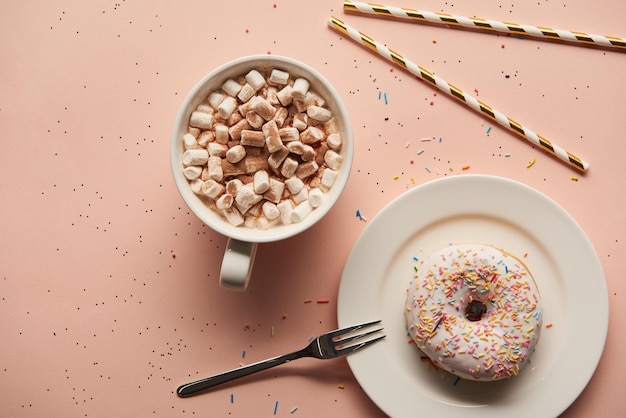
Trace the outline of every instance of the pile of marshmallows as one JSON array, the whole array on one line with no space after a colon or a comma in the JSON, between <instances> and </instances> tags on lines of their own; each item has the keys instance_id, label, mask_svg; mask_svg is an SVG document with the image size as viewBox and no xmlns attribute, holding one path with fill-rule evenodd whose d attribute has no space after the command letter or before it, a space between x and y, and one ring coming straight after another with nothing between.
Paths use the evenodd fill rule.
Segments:
<instances>
[{"instance_id":1,"label":"pile of marshmallows","mask_svg":"<svg viewBox=\"0 0 626 418\"><path fill-rule=\"evenodd\" d=\"M190 116L188 133L183 136L183 172L195 194L205 199L209 207L218 212L233 226L245 226L265 229L276 224L288 224L300 222L323 202L324 194L333 186L342 162L341 152L342 140L337 123L331 112L325 105L325 100L312 90L308 80L300 77L292 79L288 72L276 69L266 71L254 69L236 79L230 78L219 89L210 93L206 102L200 104Z\"/></svg>"}]
</instances>

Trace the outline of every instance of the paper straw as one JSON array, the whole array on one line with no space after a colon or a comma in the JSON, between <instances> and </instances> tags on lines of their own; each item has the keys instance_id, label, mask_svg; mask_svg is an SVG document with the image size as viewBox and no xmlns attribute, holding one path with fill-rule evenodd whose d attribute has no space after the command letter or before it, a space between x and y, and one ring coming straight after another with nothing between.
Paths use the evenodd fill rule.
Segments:
<instances>
[{"instance_id":1,"label":"paper straw","mask_svg":"<svg viewBox=\"0 0 626 418\"><path fill-rule=\"evenodd\" d=\"M584 161L519 123L508 117L460 89L407 59L400 54L388 48L381 43L351 27L335 17L331 17L329 21L330 26L390 61L441 91L446 93L478 112L513 132L570 165L583 172L587 170L589 165Z\"/></svg>"},{"instance_id":2,"label":"paper straw","mask_svg":"<svg viewBox=\"0 0 626 418\"><path fill-rule=\"evenodd\" d=\"M520 36L525 35L544 40L560 41L614 49L621 52L626 52L626 40L621 38L557 29L497 21L493 20L440 13L362 2L344 1L344 11L351 12L376 15L382 17L392 17L409 20L413 22L458 26L465 28L494 32L505 33Z\"/></svg>"}]
</instances>

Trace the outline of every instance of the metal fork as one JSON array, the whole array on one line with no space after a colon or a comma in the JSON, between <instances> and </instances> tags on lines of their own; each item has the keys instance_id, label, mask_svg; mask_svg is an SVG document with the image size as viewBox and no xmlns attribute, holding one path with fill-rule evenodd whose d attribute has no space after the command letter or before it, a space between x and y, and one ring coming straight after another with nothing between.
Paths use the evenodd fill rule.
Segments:
<instances>
[{"instance_id":1,"label":"metal fork","mask_svg":"<svg viewBox=\"0 0 626 418\"><path fill-rule=\"evenodd\" d=\"M178 397L187 397L230 381L304 357L311 357L319 359L330 359L342 356L358 350L380 340L386 336L382 332L383 328L379 327L370 328L382 321L378 320L329 332L316 338L306 347L301 350L248 365L219 374L181 385L177 389Z\"/></svg>"}]
</instances>

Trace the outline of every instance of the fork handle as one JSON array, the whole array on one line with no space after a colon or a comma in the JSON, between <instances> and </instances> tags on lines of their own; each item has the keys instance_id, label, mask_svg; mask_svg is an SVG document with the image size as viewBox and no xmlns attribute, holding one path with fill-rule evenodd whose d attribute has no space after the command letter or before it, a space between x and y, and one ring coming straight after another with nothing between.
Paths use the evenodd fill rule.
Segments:
<instances>
[{"instance_id":1,"label":"fork handle","mask_svg":"<svg viewBox=\"0 0 626 418\"><path fill-rule=\"evenodd\" d=\"M254 363L216 375L208 377L188 383L182 385L177 388L177 393L179 397L187 397L216 386L248 375L277 366L299 358L308 356L306 349L294 352Z\"/></svg>"}]
</instances>

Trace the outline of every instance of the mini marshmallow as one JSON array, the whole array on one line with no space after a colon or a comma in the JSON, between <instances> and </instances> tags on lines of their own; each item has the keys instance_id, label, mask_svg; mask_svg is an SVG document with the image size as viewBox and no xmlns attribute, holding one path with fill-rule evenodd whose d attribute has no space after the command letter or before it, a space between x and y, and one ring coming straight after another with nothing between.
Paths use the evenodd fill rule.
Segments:
<instances>
[{"instance_id":1,"label":"mini marshmallow","mask_svg":"<svg viewBox=\"0 0 626 418\"><path fill-rule=\"evenodd\" d=\"M241 133L241 145L245 145L259 147L263 147L265 144L265 136L263 132L251 130L243 130Z\"/></svg>"},{"instance_id":2,"label":"mini marshmallow","mask_svg":"<svg viewBox=\"0 0 626 418\"><path fill-rule=\"evenodd\" d=\"M210 179L203 183L201 190L203 194L212 199L216 199L220 197L225 191L225 187L220 183L214 180Z\"/></svg>"},{"instance_id":3,"label":"mini marshmallow","mask_svg":"<svg viewBox=\"0 0 626 418\"><path fill-rule=\"evenodd\" d=\"M209 130L207 131L203 131L198 135L197 140L199 146L202 147L206 148L207 144L210 142L214 141L214 135L213 131Z\"/></svg>"},{"instance_id":4,"label":"mini marshmallow","mask_svg":"<svg viewBox=\"0 0 626 418\"><path fill-rule=\"evenodd\" d=\"M224 217L231 225L236 226L240 226L244 223L244 219L240 212L234 207L230 207L230 208L222 210L221 212Z\"/></svg>"},{"instance_id":5,"label":"mini marshmallow","mask_svg":"<svg viewBox=\"0 0 626 418\"><path fill-rule=\"evenodd\" d=\"M324 155L324 161L328 167L334 170L338 170L341 165L342 161L342 159L341 155L340 155L334 151L329 149Z\"/></svg>"},{"instance_id":6,"label":"mini marshmallow","mask_svg":"<svg viewBox=\"0 0 626 418\"><path fill-rule=\"evenodd\" d=\"M216 201L216 205L217 209L222 210L228 209L229 208L233 205L234 199L233 195L226 193L220 196Z\"/></svg>"},{"instance_id":7,"label":"mini marshmallow","mask_svg":"<svg viewBox=\"0 0 626 418\"><path fill-rule=\"evenodd\" d=\"M209 94L208 99L208 103L216 110L219 105L224 99L225 98L224 94L217 92L213 92Z\"/></svg>"},{"instance_id":8,"label":"mini marshmallow","mask_svg":"<svg viewBox=\"0 0 626 418\"><path fill-rule=\"evenodd\" d=\"M228 96L220 104L217 109L219 115L224 119L228 119L237 107L237 100L233 97Z\"/></svg>"},{"instance_id":9,"label":"mini marshmallow","mask_svg":"<svg viewBox=\"0 0 626 418\"><path fill-rule=\"evenodd\" d=\"M298 166L295 173L297 177L302 178L302 179L310 176L316 172L319 167L318 164L314 161L309 161L303 163Z\"/></svg>"},{"instance_id":10,"label":"mini marshmallow","mask_svg":"<svg viewBox=\"0 0 626 418\"><path fill-rule=\"evenodd\" d=\"M189 133L188 133L184 135L183 136L183 141L184 149L186 150L198 148L198 143L195 137Z\"/></svg>"},{"instance_id":11,"label":"mini marshmallow","mask_svg":"<svg viewBox=\"0 0 626 418\"><path fill-rule=\"evenodd\" d=\"M305 185L303 181L300 178L296 177L287 178L284 182L287 188L291 194L296 194L300 192L304 187Z\"/></svg>"},{"instance_id":12,"label":"mini marshmallow","mask_svg":"<svg viewBox=\"0 0 626 418\"><path fill-rule=\"evenodd\" d=\"M305 187L304 187L296 194L292 194L291 198L296 205L297 205L307 200L308 200L309 194L309 190Z\"/></svg>"},{"instance_id":13,"label":"mini marshmallow","mask_svg":"<svg viewBox=\"0 0 626 418\"><path fill-rule=\"evenodd\" d=\"M310 190L308 197L309 203L313 208L317 208L318 207L322 204L324 197L324 193L321 189L317 188L314 188Z\"/></svg>"},{"instance_id":14,"label":"mini marshmallow","mask_svg":"<svg viewBox=\"0 0 626 418\"><path fill-rule=\"evenodd\" d=\"M276 109L266 100L260 96L254 96L250 101L251 109L258 113L262 117L267 121L271 119L276 111Z\"/></svg>"},{"instance_id":15,"label":"mini marshmallow","mask_svg":"<svg viewBox=\"0 0 626 418\"><path fill-rule=\"evenodd\" d=\"M222 159L216 156L210 156L208 160L208 175L210 179L217 181L221 181L223 178L223 172L221 163Z\"/></svg>"},{"instance_id":16,"label":"mini marshmallow","mask_svg":"<svg viewBox=\"0 0 626 418\"><path fill-rule=\"evenodd\" d=\"M313 208L307 200L297 205L293 210L291 214L291 222L298 223L302 221L312 212Z\"/></svg>"},{"instance_id":17,"label":"mini marshmallow","mask_svg":"<svg viewBox=\"0 0 626 418\"><path fill-rule=\"evenodd\" d=\"M292 126L295 128L300 132L304 131L308 126L308 117L309 116L304 113L299 113L295 115L294 114Z\"/></svg>"},{"instance_id":18,"label":"mini marshmallow","mask_svg":"<svg viewBox=\"0 0 626 418\"><path fill-rule=\"evenodd\" d=\"M280 135L282 141L285 142L295 141L299 140L299 136L300 132L296 128L292 127L284 127L279 129L279 137Z\"/></svg>"},{"instance_id":19,"label":"mini marshmallow","mask_svg":"<svg viewBox=\"0 0 626 418\"><path fill-rule=\"evenodd\" d=\"M276 204L275 204L269 201L267 201L262 205L263 213L267 219L272 220L276 219L280 216L280 212L276 205Z\"/></svg>"},{"instance_id":20,"label":"mini marshmallow","mask_svg":"<svg viewBox=\"0 0 626 418\"><path fill-rule=\"evenodd\" d=\"M229 162L234 164L240 161L246 156L246 152L245 148L241 145L236 145L232 147L226 152L226 158Z\"/></svg>"},{"instance_id":21,"label":"mini marshmallow","mask_svg":"<svg viewBox=\"0 0 626 418\"><path fill-rule=\"evenodd\" d=\"M270 75L269 80L271 83L281 85L287 84L290 75L288 72L277 69L273 69Z\"/></svg>"},{"instance_id":22,"label":"mini marshmallow","mask_svg":"<svg viewBox=\"0 0 626 418\"><path fill-rule=\"evenodd\" d=\"M323 191L327 191L331 188L335 181L338 175L338 172L328 168L326 169L325 169L322 175L320 188L321 187Z\"/></svg>"},{"instance_id":23,"label":"mini marshmallow","mask_svg":"<svg viewBox=\"0 0 626 418\"><path fill-rule=\"evenodd\" d=\"M266 192L269 188L269 176L268 172L264 170L261 170L254 173L253 182L253 186L255 194L262 194Z\"/></svg>"},{"instance_id":24,"label":"mini marshmallow","mask_svg":"<svg viewBox=\"0 0 626 418\"><path fill-rule=\"evenodd\" d=\"M304 146L305 146L302 142L298 141L291 141L286 144L287 147L290 152L301 156L304 151Z\"/></svg>"},{"instance_id":25,"label":"mini marshmallow","mask_svg":"<svg viewBox=\"0 0 626 418\"><path fill-rule=\"evenodd\" d=\"M205 130L211 128L213 124L213 115L203 112L195 111L191 113L189 122L190 126L198 128Z\"/></svg>"},{"instance_id":26,"label":"mini marshmallow","mask_svg":"<svg viewBox=\"0 0 626 418\"><path fill-rule=\"evenodd\" d=\"M295 173L298 167L298 162L294 159L290 157L287 157L283 163L281 169L281 173L283 177L288 178L292 177Z\"/></svg>"},{"instance_id":27,"label":"mini marshmallow","mask_svg":"<svg viewBox=\"0 0 626 418\"><path fill-rule=\"evenodd\" d=\"M183 169L183 175L189 180L193 180L198 178L202 175L203 168L199 166L188 166Z\"/></svg>"},{"instance_id":28,"label":"mini marshmallow","mask_svg":"<svg viewBox=\"0 0 626 418\"><path fill-rule=\"evenodd\" d=\"M303 143L308 144L312 144L321 141L324 137L324 132L318 128L313 126L310 126L300 133L300 139Z\"/></svg>"},{"instance_id":29,"label":"mini marshmallow","mask_svg":"<svg viewBox=\"0 0 626 418\"><path fill-rule=\"evenodd\" d=\"M228 146L224 144L221 144L216 142L212 142L207 145L208 154L211 156L221 157L225 157L228 150Z\"/></svg>"},{"instance_id":30,"label":"mini marshmallow","mask_svg":"<svg viewBox=\"0 0 626 418\"><path fill-rule=\"evenodd\" d=\"M245 78L248 84L256 91L260 89L264 86L266 82L264 77L258 71L253 69L246 74Z\"/></svg>"},{"instance_id":31,"label":"mini marshmallow","mask_svg":"<svg viewBox=\"0 0 626 418\"><path fill-rule=\"evenodd\" d=\"M285 187L285 183L270 176L269 181L269 187L267 191L263 195L264 199L274 203L279 203L282 197Z\"/></svg>"},{"instance_id":32,"label":"mini marshmallow","mask_svg":"<svg viewBox=\"0 0 626 418\"><path fill-rule=\"evenodd\" d=\"M310 118L320 122L325 122L331 119L332 113L326 108L318 106L312 105L314 106L309 106L306 110L306 112L309 117Z\"/></svg>"},{"instance_id":33,"label":"mini marshmallow","mask_svg":"<svg viewBox=\"0 0 626 418\"><path fill-rule=\"evenodd\" d=\"M197 178L190 182L190 187L194 193L199 195L200 194L202 193L202 187L204 183L201 179Z\"/></svg>"},{"instance_id":34,"label":"mini marshmallow","mask_svg":"<svg viewBox=\"0 0 626 418\"><path fill-rule=\"evenodd\" d=\"M252 184L246 184L241 187L239 191L235 197L235 204L242 214L246 212L254 205L262 200L262 195L255 194L253 189Z\"/></svg>"},{"instance_id":35,"label":"mini marshmallow","mask_svg":"<svg viewBox=\"0 0 626 418\"><path fill-rule=\"evenodd\" d=\"M291 217L293 210L293 206L290 200L284 200L277 204L277 207L280 213L280 220L284 225L288 225L292 223L291 218Z\"/></svg>"},{"instance_id":36,"label":"mini marshmallow","mask_svg":"<svg viewBox=\"0 0 626 418\"><path fill-rule=\"evenodd\" d=\"M272 119L274 121L275 121L278 127L282 127L284 124L288 116L288 112L287 108L282 107L278 107Z\"/></svg>"},{"instance_id":37,"label":"mini marshmallow","mask_svg":"<svg viewBox=\"0 0 626 418\"><path fill-rule=\"evenodd\" d=\"M214 126L215 136L215 141L218 143L223 144L227 144L230 138L229 131L227 126L223 124L217 124Z\"/></svg>"},{"instance_id":38,"label":"mini marshmallow","mask_svg":"<svg viewBox=\"0 0 626 418\"><path fill-rule=\"evenodd\" d=\"M248 101L255 95L256 91L249 83L246 83L241 89L237 95L237 97L240 101L244 103Z\"/></svg>"},{"instance_id":39,"label":"mini marshmallow","mask_svg":"<svg viewBox=\"0 0 626 418\"><path fill-rule=\"evenodd\" d=\"M281 146L280 149L270 154L269 158L268 159L268 165L273 168L276 169L282 164L289 154L289 150L285 146Z\"/></svg>"},{"instance_id":40,"label":"mini marshmallow","mask_svg":"<svg viewBox=\"0 0 626 418\"><path fill-rule=\"evenodd\" d=\"M316 155L316 151L312 146L308 145L304 145L303 150L301 157L304 162L310 161L315 159Z\"/></svg>"},{"instance_id":41,"label":"mini marshmallow","mask_svg":"<svg viewBox=\"0 0 626 418\"><path fill-rule=\"evenodd\" d=\"M287 85L279 91L277 93L277 97L280 102L283 106L287 106L291 104L293 100L293 90L291 86Z\"/></svg>"},{"instance_id":42,"label":"mini marshmallow","mask_svg":"<svg viewBox=\"0 0 626 418\"><path fill-rule=\"evenodd\" d=\"M292 89L292 96L295 98L303 98L309 90L310 84L308 80L304 78L297 78L294 82Z\"/></svg>"},{"instance_id":43,"label":"mini marshmallow","mask_svg":"<svg viewBox=\"0 0 626 418\"><path fill-rule=\"evenodd\" d=\"M194 165L203 165L208 162L209 154L206 149L192 149L184 152L183 154L182 161L185 166Z\"/></svg>"},{"instance_id":44,"label":"mini marshmallow","mask_svg":"<svg viewBox=\"0 0 626 418\"><path fill-rule=\"evenodd\" d=\"M240 140L241 136L241 132L246 129L250 129L251 127L246 119L242 119L234 125L229 128L229 133L230 137L234 140Z\"/></svg>"},{"instance_id":45,"label":"mini marshmallow","mask_svg":"<svg viewBox=\"0 0 626 418\"><path fill-rule=\"evenodd\" d=\"M242 181L238 179L232 179L227 182L225 188L226 186L226 193L227 193L233 196L236 196L243 185Z\"/></svg>"},{"instance_id":46,"label":"mini marshmallow","mask_svg":"<svg viewBox=\"0 0 626 418\"><path fill-rule=\"evenodd\" d=\"M341 148L342 144L342 138L340 134L338 133L333 133L327 136L326 142L329 147L334 150L338 150Z\"/></svg>"},{"instance_id":47,"label":"mini marshmallow","mask_svg":"<svg viewBox=\"0 0 626 418\"><path fill-rule=\"evenodd\" d=\"M265 137L265 142L269 152L273 153L279 150L283 145L283 143L279 135L278 130L278 126L274 120L270 120L262 126L262 131Z\"/></svg>"},{"instance_id":48,"label":"mini marshmallow","mask_svg":"<svg viewBox=\"0 0 626 418\"><path fill-rule=\"evenodd\" d=\"M263 93L266 98L266 99L272 106L277 107L281 107L281 104L277 96L278 90L275 86L269 86L263 89Z\"/></svg>"},{"instance_id":49,"label":"mini marshmallow","mask_svg":"<svg viewBox=\"0 0 626 418\"><path fill-rule=\"evenodd\" d=\"M242 87L238 82L232 79L228 79L222 86L222 90L227 94L232 97L235 97L238 93Z\"/></svg>"},{"instance_id":50,"label":"mini marshmallow","mask_svg":"<svg viewBox=\"0 0 626 418\"><path fill-rule=\"evenodd\" d=\"M261 128L264 123L265 123L265 119L259 115L259 114L254 111L250 110L250 111L246 112L245 117L249 124L251 128L257 129Z\"/></svg>"}]
</instances>

